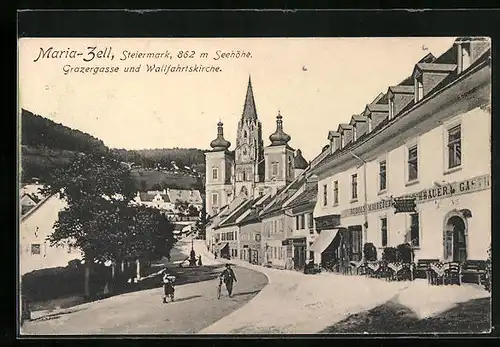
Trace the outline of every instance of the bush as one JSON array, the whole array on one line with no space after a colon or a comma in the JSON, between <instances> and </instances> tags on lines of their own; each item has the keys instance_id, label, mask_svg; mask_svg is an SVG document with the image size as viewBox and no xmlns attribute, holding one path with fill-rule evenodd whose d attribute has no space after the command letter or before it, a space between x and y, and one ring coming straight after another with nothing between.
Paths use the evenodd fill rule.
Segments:
<instances>
[{"instance_id":1,"label":"bush","mask_svg":"<svg viewBox=\"0 0 500 347\"><path fill-rule=\"evenodd\" d=\"M83 294L84 286L84 272L82 267L66 266L68 267L61 267L37 270L33 271L22 276L22 293L31 301L42 301Z\"/></svg>"},{"instance_id":2,"label":"bush","mask_svg":"<svg viewBox=\"0 0 500 347\"><path fill-rule=\"evenodd\" d=\"M411 246L409 243L405 243L397 246L397 251L398 261L400 262L407 263L411 263L413 259Z\"/></svg>"},{"instance_id":3,"label":"bush","mask_svg":"<svg viewBox=\"0 0 500 347\"><path fill-rule=\"evenodd\" d=\"M382 257L383 260L387 262L397 262L398 260L398 252L396 248L392 247L386 247L383 252Z\"/></svg>"},{"instance_id":4,"label":"bush","mask_svg":"<svg viewBox=\"0 0 500 347\"><path fill-rule=\"evenodd\" d=\"M363 251L364 257L366 261L376 261L377 259L377 250L373 243L365 243L364 246Z\"/></svg>"}]
</instances>

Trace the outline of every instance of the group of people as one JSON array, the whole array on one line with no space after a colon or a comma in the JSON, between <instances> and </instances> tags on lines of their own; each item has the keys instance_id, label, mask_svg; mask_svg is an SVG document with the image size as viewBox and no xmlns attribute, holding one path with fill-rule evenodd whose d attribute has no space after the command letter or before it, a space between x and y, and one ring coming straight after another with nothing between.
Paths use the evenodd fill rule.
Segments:
<instances>
[{"instance_id":1,"label":"group of people","mask_svg":"<svg viewBox=\"0 0 500 347\"><path fill-rule=\"evenodd\" d=\"M220 287L224 282L229 297L232 297L233 287L234 283L238 281L237 280L234 272L230 264L226 264L226 268L223 270L219 276L219 283ZM175 276L172 275L167 272L167 269L164 269L163 280L164 292L163 303L168 303L168 299L170 302L174 302L175 291L174 284L175 280Z\"/></svg>"}]
</instances>

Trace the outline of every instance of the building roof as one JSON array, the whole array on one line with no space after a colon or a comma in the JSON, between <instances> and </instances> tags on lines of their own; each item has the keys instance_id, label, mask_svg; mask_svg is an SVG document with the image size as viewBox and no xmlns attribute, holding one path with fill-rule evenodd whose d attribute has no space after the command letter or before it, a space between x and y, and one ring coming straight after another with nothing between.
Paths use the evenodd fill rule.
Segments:
<instances>
[{"instance_id":1,"label":"building roof","mask_svg":"<svg viewBox=\"0 0 500 347\"><path fill-rule=\"evenodd\" d=\"M414 86L412 85L396 85L398 86L393 86L389 87L389 89L392 93L405 94L413 94L414 92Z\"/></svg>"},{"instance_id":2,"label":"building roof","mask_svg":"<svg viewBox=\"0 0 500 347\"><path fill-rule=\"evenodd\" d=\"M157 195L159 194L162 198L164 202L170 202L170 200L167 194L160 193L144 192L139 192L139 195L141 202L152 202L156 196Z\"/></svg>"},{"instance_id":3,"label":"building roof","mask_svg":"<svg viewBox=\"0 0 500 347\"><path fill-rule=\"evenodd\" d=\"M239 218L253 205L254 201L253 198L242 203L235 212L226 219L219 224L219 228L222 227L231 225L235 224L238 219Z\"/></svg>"},{"instance_id":4,"label":"building roof","mask_svg":"<svg viewBox=\"0 0 500 347\"><path fill-rule=\"evenodd\" d=\"M368 103L367 108L370 112L388 112L388 105L386 104L369 104Z\"/></svg>"},{"instance_id":5,"label":"building roof","mask_svg":"<svg viewBox=\"0 0 500 347\"><path fill-rule=\"evenodd\" d=\"M416 64L416 69L418 69L422 71L441 72L450 72L454 71L457 67L457 65L455 64L446 64L438 63L440 64L432 63L420 63Z\"/></svg>"},{"instance_id":6,"label":"building roof","mask_svg":"<svg viewBox=\"0 0 500 347\"><path fill-rule=\"evenodd\" d=\"M201 204L203 203L201 195L199 191L200 190L188 190L168 189L167 193L171 202L183 201L192 204Z\"/></svg>"},{"instance_id":7,"label":"building roof","mask_svg":"<svg viewBox=\"0 0 500 347\"><path fill-rule=\"evenodd\" d=\"M251 76L249 76L246 95L242 115L242 119L247 119L254 120L258 118L257 115L256 107L253 92L251 81Z\"/></svg>"},{"instance_id":8,"label":"building roof","mask_svg":"<svg viewBox=\"0 0 500 347\"><path fill-rule=\"evenodd\" d=\"M317 198L318 189L318 185L317 182L307 182L304 191L301 193L290 202L287 206L287 208L290 208L309 203L315 203Z\"/></svg>"},{"instance_id":9,"label":"building roof","mask_svg":"<svg viewBox=\"0 0 500 347\"><path fill-rule=\"evenodd\" d=\"M353 125L353 122L363 122L367 121L367 117L363 115L352 115L350 125Z\"/></svg>"},{"instance_id":10,"label":"building roof","mask_svg":"<svg viewBox=\"0 0 500 347\"><path fill-rule=\"evenodd\" d=\"M308 167L308 163L302 155L302 153L300 149L298 149L294 158L294 165L295 169L305 169Z\"/></svg>"}]
</instances>

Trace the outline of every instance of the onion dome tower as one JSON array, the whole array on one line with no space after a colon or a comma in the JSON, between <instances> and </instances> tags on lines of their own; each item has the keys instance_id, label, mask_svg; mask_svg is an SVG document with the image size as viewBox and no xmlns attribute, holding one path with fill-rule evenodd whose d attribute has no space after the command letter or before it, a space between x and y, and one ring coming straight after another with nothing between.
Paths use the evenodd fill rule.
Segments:
<instances>
[{"instance_id":1,"label":"onion dome tower","mask_svg":"<svg viewBox=\"0 0 500 347\"><path fill-rule=\"evenodd\" d=\"M288 143L291 139L291 137L283 131L283 124L282 117L280 113L280 111L278 111L278 115L276 118L277 127L275 132L269 136L269 138L271 142L271 146L276 146L287 145Z\"/></svg>"},{"instance_id":2,"label":"onion dome tower","mask_svg":"<svg viewBox=\"0 0 500 347\"><path fill-rule=\"evenodd\" d=\"M223 133L223 124L220 120L217 125L218 130L217 133L217 138L213 140L210 144L211 148L212 147L213 151L226 151L231 145L231 143L224 138Z\"/></svg>"}]
</instances>

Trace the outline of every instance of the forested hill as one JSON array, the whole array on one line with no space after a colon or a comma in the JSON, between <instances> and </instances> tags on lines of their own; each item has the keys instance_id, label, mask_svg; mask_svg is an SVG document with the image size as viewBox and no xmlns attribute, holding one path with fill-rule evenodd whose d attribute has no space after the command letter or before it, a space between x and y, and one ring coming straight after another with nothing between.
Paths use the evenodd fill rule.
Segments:
<instances>
[{"instance_id":1,"label":"forested hill","mask_svg":"<svg viewBox=\"0 0 500 347\"><path fill-rule=\"evenodd\" d=\"M22 145L38 148L45 148L63 150L87 153L89 152L102 151L107 149L102 140L100 140L88 134L78 130L72 129L68 127L23 109L21 122L22 126Z\"/></svg>"},{"instance_id":2,"label":"forested hill","mask_svg":"<svg viewBox=\"0 0 500 347\"><path fill-rule=\"evenodd\" d=\"M164 148L160 149L145 149L137 150L113 149L114 154L119 157L121 161L133 163L144 168L156 168L159 166L166 169L172 169L174 163L178 166L181 171L184 171L184 167L189 167L199 173L204 173L205 169L205 151L193 148L177 148L169 149Z\"/></svg>"}]
</instances>

